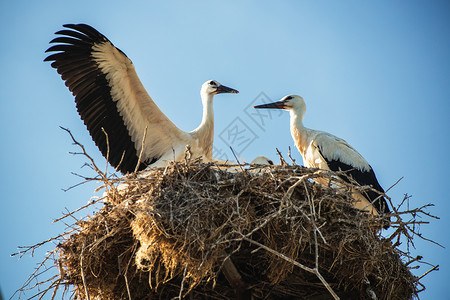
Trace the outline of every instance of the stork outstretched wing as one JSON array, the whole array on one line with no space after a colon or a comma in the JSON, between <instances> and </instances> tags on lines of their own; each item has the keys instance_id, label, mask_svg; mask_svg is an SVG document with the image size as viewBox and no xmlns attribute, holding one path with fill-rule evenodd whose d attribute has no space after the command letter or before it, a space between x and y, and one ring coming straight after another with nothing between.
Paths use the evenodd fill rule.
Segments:
<instances>
[{"instance_id":1,"label":"stork outstretched wing","mask_svg":"<svg viewBox=\"0 0 450 300\"><path fill-rule=\"evenodd\" d=\"M109 158L109 163L123 173L134 171L138 163L139 154L143 148L139 171L154 162L173 147L175 142L182 142L186 137L186 132L182 131L164 115L146 91L138 77L131 61L122 51L117 48L103 35L91 26L84 24L64 24L65 29L55 33L60 36L49 42L57 44L49 48L46 52L57 52L44 59L52 62L51 66L56 69L74 96L78 112L86 125L94 141L104 156ZM107 138L102 129L107 133Z\"/></svg>"}]
</instances>

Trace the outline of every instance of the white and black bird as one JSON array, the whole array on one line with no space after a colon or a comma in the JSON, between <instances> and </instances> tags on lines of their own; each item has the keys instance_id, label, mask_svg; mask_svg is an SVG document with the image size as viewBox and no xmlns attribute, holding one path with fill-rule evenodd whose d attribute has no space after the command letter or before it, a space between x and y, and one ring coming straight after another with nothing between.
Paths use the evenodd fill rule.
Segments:
<instances>
[{"instance_id":1,"label":"white and black bird","mask_svg":"<svg viewBox=\"0 0 450 300\"><path fill-rule=\"evenodd\" d=\"M314 130L304 127L303 120L306 109L306 105L302 97L295 95L289 95L284 97L279 101L268 104L260 105L253 107L259 109L263 108L284 109L290 111L290 124L291 134L296 145L303 158L305 167L336 171L348 171L347 175L352 177L360 186L370 186L381 193L385 193L383 189L380 185L371 166L361 155L344 140L326 132ZM354 193L356 200L354 206L359 209L363 209L375 215L389 213L390 211L385 198L375 191L368 190L364 192L364 196L360 193ZM340 177L349 183L349 179L345 176Z\"/></svg>"},{"instance_id":2,"label":"white and black bird","mask_svg":"<svg viewBox=\"0 0 450 300\"><path fill-rule=\"evenodd\" d=\"M138 77L133 64L128 57L97 30L86 24L64 24L65 29L55 33L60 36L49 43L57 43L45 52L57 52L48 56L44 61L50 61L74 96L78 112L103 156L108 157L109 163L123 173L131 172L153 166L157 167L166 165L168 161L184 159L186 145L190 146L191 158L202 156L205 161L212 161L212 150L214 131L213 96L220 93L238 93L237 90L224 86L212 79L202 84L201 95L203 106L203 114L202 121L198 128L190 132L185 132L179 129L158 107L146 91Z\"/></svg>"},{"instance_id":3,"label":"white and black bird","mask_svg":"<svg viewBox=\"0 0 450 300\"><path fill-rule=\"evenodd\" d=\"M264 156L258 156L252 160L250 164L251 165L274 165L274 162L270 159Z\"/></svg>"},{"instance_id":4,"label":"white and black bird","mask_svg":"<svg viewBox=\"0 0 450 300\"><path fill-rule=\"evenodd\" d=\"M264 173L268 171L267 166L274 166L274 162L270 159L264 156L258 156L252 160L249 167L249 172L253 174L260 174Z\"/></svg>"}]
</instances>

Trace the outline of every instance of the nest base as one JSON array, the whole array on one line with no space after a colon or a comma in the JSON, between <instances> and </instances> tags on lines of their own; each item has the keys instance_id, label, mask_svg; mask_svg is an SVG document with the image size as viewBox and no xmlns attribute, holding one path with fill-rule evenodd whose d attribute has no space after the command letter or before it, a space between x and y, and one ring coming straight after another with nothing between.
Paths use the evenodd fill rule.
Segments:
<instances>
[{"instance_id":1,"label":"nest base","mask_svg":"<svg viewBox=\"0 0 450 300\"><path fill-rule=\"evenodd\" d=\"M313 182L318 176L332 182L337 176L301 167L264 167L254 174L252 170L229 172L211 164L191 164L175 163L165 169L158 169L146 175L122 178L120 188L109 182L105 204L99 212L87 220L78 222L79 230L59 245L60 261L64 274L64 282L74 287L75 298L116 299L170 299L174 297L197 299L333 299L337 296L343 299L371 299L371 292L379 299L410 299L417 294L417 284L414 277L402 261L401 253L389 242L382 239L379 232L385 220L358 211L352 206L351 191L319 185ZM238 275L225 276L228 258Z\"/></svg>"}]
</instances>

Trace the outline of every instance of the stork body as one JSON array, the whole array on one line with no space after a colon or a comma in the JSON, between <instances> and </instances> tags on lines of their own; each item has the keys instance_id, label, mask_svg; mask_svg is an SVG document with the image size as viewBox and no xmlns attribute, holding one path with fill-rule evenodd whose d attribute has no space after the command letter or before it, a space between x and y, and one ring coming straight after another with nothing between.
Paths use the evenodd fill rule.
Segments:
<instances>
[{"instance_id":1,"label":"stork body","mask_svg":"<svg viewBox=\"0 0 450 300\"><path fill-rule=\"evenodd\" d=\"M212 160L212 150L214 131L213 102L214 95L221 93L238 93L238 92L211 79L203 84L201 90L201 97L203 105L203 115L200 127L190 132L182 131L164 115L146 91L138 77L133 64L129 58L103 35L89 25L81 24L69 24L63 26L69 29L59 31L55 34L62 35L50 41L57 44L49 48L46 52L57 52L47 57L44 61L52 61L52 65L58 72L75 98L77 109L94 141L104 156L108 158L109 163L123 173L131 172L149 167L157 167L166 165L167 161L184 159L186 146L190 145L191 158L202 156L206 161Z\"/></svg>"},{"instance_id":2,"label":"stork body","mask_svg":"<svg viewBox=\"0 0 450 300\"><path fill-rule=\"evenodd\" d=\"M372 168L366 160L353 148L344 140L326 132L306 128L303 124L303 120L306 109L306 105L302 97L295 95L289 95L276 102L263 105L255 106L255 108L266 108L285 109L290 112L290 124L291 134L296 145L303 158L305 167L336 171L348 171L347 175L351 176L359 185L364 186L370 185L374 189L384 194L384 191L378 182ZM355 200L354 206L359 209L367 211L375 215L390 212L385 198L376 192L372 191L366 191L364 196L358 192L353 193ZM341 175L342 180L349 181L347 177ZM319 182L323 184L328 184L325 182Z\"/></svg>"}]
</instances>

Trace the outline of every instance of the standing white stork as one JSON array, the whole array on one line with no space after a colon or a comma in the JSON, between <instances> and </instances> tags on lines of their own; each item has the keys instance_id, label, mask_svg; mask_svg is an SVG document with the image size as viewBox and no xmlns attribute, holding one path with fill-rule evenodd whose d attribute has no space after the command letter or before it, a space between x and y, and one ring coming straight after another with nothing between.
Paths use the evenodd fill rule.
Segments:
<instances>
[{"instance_id":1,"label":"standing white stork","mask_svg":"<svg viewBox=\"0 0 450 300\"><path fill-rule=\"evenodd\" d=\"M52 61L51 66L56 69L74 96L78 112L103 156L108 157L109 163L123 173L132 172L136 169L141 170L147 167L165 166L169 160L179 160L184 158L186 146L190 146L192 158L201 156L207 161L212 160L212 148L214 132L213 96L220 93L238 93L238 91L222 85L212 79L202 84L201 97L203 104L203 114L202 121L198 128L190 132L182 131L164 115L146 91L140 80L130 59L97 30L86 24L64 24L67 29L56 32L59 36L49 43L57 43L45 52L58 52L47 57L44 61Z\"/></svg>"},{"instance_id":2,"label":"standing white stork","mask_svg":"<svg viewBox=\"0 0 450 300\"><path fill-rule=\"evenodd\" d=\"M279 101L273 103L255 106L254 108L263 108L284 109L290 111L290 124L291 134L295 143L303 158L305 166L312 168L316 168L335 171L348 171L347 175L352 177L360 186L370 186L379 192L384 193L383 189L378 182L372 168L366 160L353 148L344 140L326 132L314 130L304 127L303 120L306 109L306 105L302 97L295 95L287 95ZM386 199L376 192L369 190L363 195L358 192L353 194L357 201L353 205L359 209L364 210L376 215L390 212ZM347 177L341 176L342 179L349 182Z\"/></svg>"}]
</instances>

